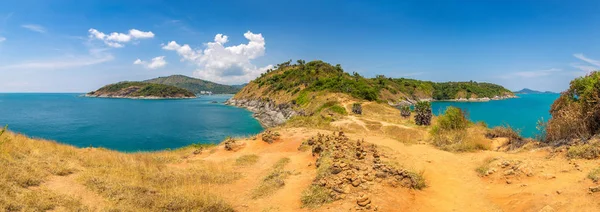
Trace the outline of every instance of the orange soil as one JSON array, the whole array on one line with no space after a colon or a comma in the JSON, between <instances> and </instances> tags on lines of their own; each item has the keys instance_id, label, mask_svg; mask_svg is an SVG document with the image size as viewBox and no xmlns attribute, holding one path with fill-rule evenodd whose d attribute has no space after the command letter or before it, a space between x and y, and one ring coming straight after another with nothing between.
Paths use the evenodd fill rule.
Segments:
<instances>
[{"instance_id":1,"label":"orange soil","mask_svg":"<svg viewBox=\"0 0 600 212\"><path fill-rule=\"evenodd\" d=\"M405 144L391 138L370 133L346 134L352 139L362 138L382 148L388 160L396 162L406 168L423 172L428 187L422 190L413 190L400 187L376 186L370 196L373 205L381 211L600 211L599 193L588 193L588 187L596 185L586 178L587 174L598 165L596 161L582 160L568 160L561 154L552 156L546 149L540 149L515 153L484 151L473 153L453 153L440 150L428 144ZM201 154L190 157L184 162L172 165L182 167L201 161L223 161L234 160L242 155L253 154L260 156L256 164L238 168L244 177L230 184L222 185L215 185L213 191L226 199L238 211L344 211L353 210L356 205L355 197L351 195L345 198L312 210L302 208L300 200L302 192L311 184L316 174L315 160L309 151L299 151L298 148L303 141L319 133L333 133L329 131L300 128L274 129L281 134L281 139L270 145L259 138L240 140L246 146L235 152L227 151L220 145L212 152L206 151ZM80 198L85 205L101 209L107 202L75 181L75 175L63 177L55 177L42 185L57 192ZM251 199L251 194L276 161L285 157L291 160L285 169L293 172L285 181L285 186L269 196L256 199ZM475 170L489 157L497 157L503 160L520 160L532 170L533 176L505 176L500 168L495 174L481 178Z\"/></svg>"}]
</instances>

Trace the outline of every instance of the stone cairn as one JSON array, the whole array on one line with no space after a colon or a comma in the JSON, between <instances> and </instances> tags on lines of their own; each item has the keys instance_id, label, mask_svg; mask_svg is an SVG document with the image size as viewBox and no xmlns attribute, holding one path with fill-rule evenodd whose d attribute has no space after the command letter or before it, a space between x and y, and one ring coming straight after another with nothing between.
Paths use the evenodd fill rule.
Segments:
<instances>
[{"instance_id":1,"label":"stone cairn","mask_svg":"<svg viewBox=\"0 0 600 212\"><path fill-rule=\"evenodd\" d=\"M279 139L280 135L278 132L275 132L270 130L266 130L261 136L263 141L268 143L271 144L275 141Z\"/></svg>"},{"instance_id":2,"label":"stone cairn","mask_svg":"<svg viewBox=\"0 0 600 212\"><path fill-rule=\"evenodd\" d=\"M236 151L242 148L244 145L239 143L234 139L229 137L223 142L224 146L224 149L228 151Z\"/></svg>"},{"instance_id":3,"label":"stone cairn","mask_svg":"<svg viewBox=\"0 0 600 212\"><path fill-rule=\"evenodd\" d=\"M377 210L377 206L372 206L369 198L369 194L375 184L386 184L394 187L401 186L410 188L414 188L418 186L418 177L406 170L392 167L383 163L381 159L382 155L374 144L367 144L364 139L352 141L341 132L337 133L335 132L331 135L319 134L315 137L310 138L302 144L312 147L312 153L314 157L318 157L315 166L320 169L324 168L326 172L317 174L317 178L313 182L314 185L328 189L333 200L338 200L348 198L356 198L356 210Z\"/></svg>"}]
</instances>

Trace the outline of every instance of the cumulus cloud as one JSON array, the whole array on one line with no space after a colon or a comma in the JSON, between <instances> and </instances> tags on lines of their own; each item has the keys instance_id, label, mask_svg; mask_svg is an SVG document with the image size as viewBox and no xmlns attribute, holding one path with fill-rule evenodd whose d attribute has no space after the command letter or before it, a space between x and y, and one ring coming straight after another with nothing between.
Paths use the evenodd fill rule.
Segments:
<instances>
[{"instance_id":1,"label":"cumulus cloud","mask_svg":"<svg viewBox=\"0 0 600 212\"><path fill-rule=\"evenodd\" d=\"M113 32L109 34L106 34L95 29L93 28L88 30L90 39L94 39L101 40L107 45L114 48L120 48L124 46L124 44L133 40L153 38L155 34L150 31L146 32L135 29L131 29L127 34L123 33Z\"/></svg>"},{"instance_id":2,"label":"cumulus cloud","mask_svg":"<svg viewBox=\"0 0 600 212\"><path fill-rule=\"evenodd\" d=\"M252 63L252 60L264 55L265 51L265 40L261 34L255 34L249 31L243 34L249 43L232 46L223 46L229 41L228 36L221 34L217 34L214 38L214 42L207 42L204 49L192 49L188 44L180 45L175 40L163 45L164 50L174 51L181 56L181 61L186 61L194 64L199 68L194 72L194 76L208 80L227 84L247 82L255 78L268 69L274 67L270 65L263 67L258 67Z\"/></svg>"},{"instance_id":3,"label":"cumulus cloud","mask_svg":"<svg viewBox=\"0 0 600 212\"><path fill-rule=\"evenodd\" d=\"M29 30L40 33L46 33L46 29L42 26L33 24L25 24L20 26L22 27Z\"/></svg>"},{"instance_id":4,"label":"cumulus cloud","mask_svg":"<svg viewBox=\"0 0 600 212\"><path fill-rule=\"evenodd\" d=\"M150 62L146 61L143 61L140 59L135 60L133 64L137 65L141 65L149 69L155 69L160 68L166 66L167 62L164 60L165 56L157 56L159 57L152 58Z\"/></svg>"},{"instance_id":5,"label":"cumulus cloud","mask_svg":"<svg viewBox=\"0 0 600 212\"><path fill-rule=\"evenodd\" d=\"M5 37L0 36L0 43L4 42L6 39Z\"/></svg>"}]
</instances>

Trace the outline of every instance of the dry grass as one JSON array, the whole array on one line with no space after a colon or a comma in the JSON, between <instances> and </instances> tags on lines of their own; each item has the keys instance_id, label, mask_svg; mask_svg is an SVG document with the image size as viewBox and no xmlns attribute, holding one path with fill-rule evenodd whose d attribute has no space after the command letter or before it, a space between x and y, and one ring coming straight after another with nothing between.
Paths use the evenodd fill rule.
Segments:
<instances>
[{"instance_id":1,"label":"dry grass","mask_svg":"<svg viewBox=\"0 0 600 212\"><path fill-rule=\"evenodd\" d=\"M513 150L518 149L524 146L532 140L528 139L525 139L520 136L520 132L519 131L514 129L507 125L505 126L494 127L486 132L486 137L491 139L500 137L509 139L506 145L508 148L508 150Z\"/></svg>"},{"instance_id":2,"label":"dry grass","mask_svg":"<svg viewBox=\"0 0 600 212\"><path fill-rule=\"evenodd\" d=\"M497 160L497 158L491 157L487 157L480 166L478 166L475 170L478 174L480 176L486 176L491 168L491 163L496 160Z\"/></svg>"},{"instance_id":3,"label":"dry grass","mask_svg":"<svg viewBox=\"0 0 600 212\"><path fill-rule=\"evenodd\" d=\"M422 130L409 129L396 126L384 126L382 129L385 135L400 141L404 143L409 143L407 144L416 143L419 139L423 138L424 134Z\"/></svg>"},{"instance_id":4,"label":"dry grass","mask_svg":"<svg viewBox=\"0 0 600 212\"><path fill-rule=\"evenodd\" d=\"M231 163L213 163L203 162L191 163L184 167L169 166L181 162L184 156L193 155L194 147L165 152L127 154L103 149L90 148L80 149L49 141L37 140L8 132L0 136L0 167L4 167L0 175L0 211L42 211L60 208L69 211L79 211L89 209L79 201L46 189L44 183L51 176L58 176L77 174L77 181L104 199L109 204L101 207L106 210L139 211L234 211L225 201L209 192L208 185L213 184L229 183L241 177L240 173L235 172Z\"/></svg>"},{"instance_id":5,"label":"dry grass","mask_svg":"<svg viewBox=\"0 0 600 212\"><path fill-rule=\"evenodd\" d=\"M258 187L252 191L252 198L255 199L267 196L273 194L277 190L285 186L285 179L292 173L289 171L285 171L284 169L286 165L290 162L290 158L282 158L274 164L270 172L264 177L262 181Z\"/></svg>"},{"instance_id":6,"label":"dry grass","mask_svg":"<svg viewBox=\"0 0 600 212\"><path fill-rule=\"evenodd\" d=\"M600 142L595 141L589 143L571 146L569 148L568 146L567 157L572 158L576 158L589 159L589 160L599 158L600 156Z\"/></svg>"},{"instance_id":7,"label":"dry grass","mask_svg":"<svg viewBox=\"0 0 600 212\"><path fill-rule=\"evenodd\" d=\"M324 204L331 202L334 200L328 191L328 189L321 186L315 185L311 185L310 187L303 191L301 195L301 199L302 207L313 208L317 208ZM315 178L315 182L327 176L330 172L329 170L333 163L333 160L330 154L325 153L319 157L318 162L319 164L317 168L317 173Z\"/></svg>"},{"instance_id":8,"label":"dry grass","mask_svg":"<svg viewBox=\"0 0 600 212\"><path fill-rule=\"evenodd\" d=\"M238 166L248 166L253 165L257 163L259 159L259 156L254 154L249 154L251 155L244 155L237 158L235 164Z\"/></svg>"},{"instance_id":9,"label":"dry grass","mask_svg":"<svg viewBox=\"0 0 600 212\"><path fill-rule=\"evenodd\" d=\"M590 172L587 177L589 178L587 179L591 179L594 182L598 182L600 179L600 168L596 168L591 171Z\"/></svg>"},{"instance_id":10,"label":"dry grass","mask_svg":"<svg viewBox=\"0 0 600 212\"><path fill-rule=\"evenodd\" d=\"M433 145L443 150L453 152L471 152L479 150L488 150L491 148L491 144L489 140L484 137L482 130L477 127L472 127L468 129L464 130L436 130L435 125L431 132L431 141Z\"/></svg>"}]
</instances>

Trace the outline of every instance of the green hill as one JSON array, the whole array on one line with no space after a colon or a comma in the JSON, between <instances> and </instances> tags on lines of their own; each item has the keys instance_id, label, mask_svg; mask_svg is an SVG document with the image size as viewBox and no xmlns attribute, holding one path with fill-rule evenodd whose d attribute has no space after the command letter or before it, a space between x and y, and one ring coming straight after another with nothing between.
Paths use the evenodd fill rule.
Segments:
<instances>
[{"instance_id":1,"label":"green hill","mask_svg":"<svg viewBox=\"0 0 600 212\"><path fill-rule=\"evenodd\" d=\"M293 64L289 61L278 65L277 69L269 71L251 82L239 92L236 98L266 96L281 97L286 95L294 97L309 92L319 92L324 91L348 94L356 98L372 101L386 101L394 103L405 100L420 100L424 99L445 100L464 98L488 98L514 96L512 92L502 86L490 83L481 83L472 81L464 82L435 82L401 78L390 78L380 75L374 78L366 78L356 73L350 74L344 71L339 64L334 66L322 61L313 61L306 63L300 59L297 64Z\"/></svg>"},{"instance_id":2,"label":"green hill","mask_svg":"<svg viewBox=\"0 0 600 212\"><path fill-rule=\"evenodd\" d=\"M208 81L190 77L182 75L171 75L173 76L160 77L143 81L144 82L161 84L174 86L185 89L197 94L203 91L210 91L214 94L234 94L241 89L233 86L219 84Z\"/></svg>"},{"instance_id":3,"label":"green hill","mask_svg":"<svg viewBox=\"0 0 600 212\"><path fill-rule=\"evenodd\" d=\"M95 91L86 94L86 96L91 97L125 98L191 98L195 97L195 94L187 90L173 86L167 85L150 83L142 82L120 82L113 84L107 85Z\"/></svg>"}]
</instances>

